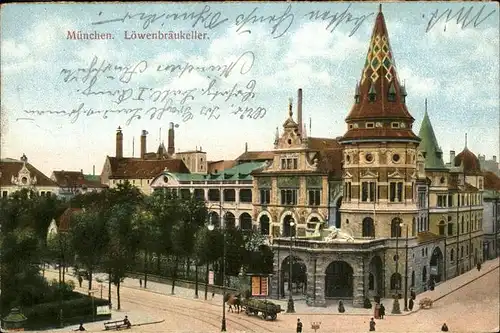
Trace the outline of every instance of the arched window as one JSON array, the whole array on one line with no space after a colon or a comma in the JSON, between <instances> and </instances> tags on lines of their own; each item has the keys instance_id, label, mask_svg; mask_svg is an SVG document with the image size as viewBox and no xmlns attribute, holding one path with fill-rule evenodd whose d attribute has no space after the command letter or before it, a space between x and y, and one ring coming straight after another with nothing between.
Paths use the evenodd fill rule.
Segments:
<instances>
[{"instance_id":1,"label":"arched window","mask_svg":"<svg viewBox=\"0 0 500 333\"><path fill-rule=\"evenodd\" d=\"M454 259L454 249L451 249L450 254L450 261L453 261Z\"/></svg>"},{"instance_id":2,"label":"arched window","mask_svg":"<svg viewBox=\"0 0 500 333\"><path fill-rule=\"evenodd\" d=\"M422 282L426 282L427 280L427 269L425 265L422 270Z\"/></svg>"},{"instance_id":3,"label":"arched window","mask_svg":"<svg viewBox=\"0 0 500 333\"><path fill-rule=\"evenodd\" d=\"M375 237L374 223L372 218L371 217L367 217L363 219L362 226L362 237Z\"/></svg>"},{"instance_id":4,"label":"arched window","mask_svg":"<svg viewBox=\"0 0 500 333\"><path fill-rule=\"evenodd\" d=\"M391 237L401 237L401 219L398 217L394 218L393 217L391 224Z\"/></svg>"},{"instance_id":5,"label":"arched window","mask_svg":"<svg viewBox=\"0 0 500 333\"><path fill-rule=\"evenodd\" d=\"M391 277L390 284L391 289L399 289L401 285L401 274L397 273L393 273Z\"/></svg>"},{"instance_id":6,"label":"arched window","mask_svg":"<svg viewBox=\"0 0 500 333\"><path fill-rule=\"evenodd\" d=\"M462 259L464 255L464 248L465 247L461 246L461 249L460 252L461 250L460 257Z\"/></svg>"},{"instance_id":7,"label":"arched window","mask_svg":"<svg viewBox=\"0 0 500 333\"><path fill-rule=\"evenodd\" d=\"M415 285L415 271L412 271L411 278L411 287L414 287Z\"/></svg>"},{"instance_id":8,"label":"arched window","mask_svg":"<svg viewBox=\"0 0 500 333\"><path fill-rule=\"evenodd\" d=\"M440 236L444 236L445 234L445 223L444 221L440 221L439 224L438 229L439 227L439 234Z\"/></svg>"}]
</instances>

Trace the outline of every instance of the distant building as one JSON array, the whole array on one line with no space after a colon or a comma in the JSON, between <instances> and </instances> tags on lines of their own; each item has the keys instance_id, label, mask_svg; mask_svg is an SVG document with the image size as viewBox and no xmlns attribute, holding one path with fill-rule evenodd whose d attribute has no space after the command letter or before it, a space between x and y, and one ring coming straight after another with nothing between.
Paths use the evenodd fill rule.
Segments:
<instances>
[{"instance_id":1,"label":"distant building","mask_svg":"<svg viewBox=\"0 0 500 333\"><path fill-rule=\"evenodd\" d=\"M494 157L490 160L486 160L486 156L484 155L480 155L479 153L478 157L480 164L481 170L484 171L488 171L492 172L498 176L500 176L500 173L499 164L497 160L497 156L492 156Z\"/></svg>"},{"instance_id":2,"label":"distant building","mask_svg":"<svg viewBox=\"0 0 500 333\"><path fill-rule=\"evenodd\" d=\"M52 219L52 220L48 228L47 239L49 239L53 237L59 233L66 233L70 230L70 225L71 217L76 213L83 211L82 209L78 208L67 208L59 217Z\"/></svg>"},{"instance_id":3,"label":"distant building","mask_svg":"<svg viewBox=\"0 0 500 333\"><path fill-rule=\"evenodd\" d=\"M485 259L491 259L500 256L500 178L494 173L490 171L486 171L484 174L484 190L483 203L484 207L483 220L483 230L484 236L483 255Z\"/></svg>"},{"instance_id":4,"label":"distant building","mask_svg":"<svg viewBox=\"0 0 500 333\"><path fill-rule=\"evenodd\" d=\"M151 186L154 191L164 190L175 191L181 198L188 198L192 195L198 199L206 202L211 220L216 226L220 226L221 222L220 215L224 217L225 225L231 225L246 230L252 229L257 226L253 221L252 216L252 179L251 172L255 170L263 167L264 163L258 162L251 162L247 163L243 163L217 173L212 173L207 175L201 174L178 173L166 171L159 174L151 181Z\"/></svg>"},{"instance_id":5,"label":"distant building","mask_svg":"<svg viewBox=\"0 0 500 333\"><path fill-rule=\"evenodd\" d=\"M6 197L10 194L19 190L24 189L32 190L43 196L57 195L59 191L58 185L52 180L28 162L28 158L24 155L18 160L8 158L0 160L0 189L2 197Z\"/></svg>"},{"instance_id":6,"label":"distant building","mask_svg":"<svg viewBox=\"0 0 500 333\"><path fill-rule=\"evenodd\" d=\"M100 176L92 175L84 175L83 170L79 171L69 171L62 170L58 171L53 171L50 179L57 183L59 187L59 196L67 199L72 197L78 194L82 194L90 192L99 192L105 188L107 188L107 185L102 184L100 180Z\"/></svg>"},{"instance_id":7,"label":"distant building","mask_svg":"<svg viewBox=\"0 0 500 333\"><path fill-rule=\"evenodd\" d=\"M106 156L105 162L101 174L101 182L112 188L123 182L128 181L133 185L139 188L144 194L151 194L151 180L164 171L176 173L190 173L190 171L184 162L180 159L175 159L174 132L174 125L170 122L168 149L161 142L156 153L147 153L147 131L143 130L140 139L140 157L123 157L123 135L122 130L119 126L116 133L116 152L115 156Z\"/></svg>"}]
</instances>

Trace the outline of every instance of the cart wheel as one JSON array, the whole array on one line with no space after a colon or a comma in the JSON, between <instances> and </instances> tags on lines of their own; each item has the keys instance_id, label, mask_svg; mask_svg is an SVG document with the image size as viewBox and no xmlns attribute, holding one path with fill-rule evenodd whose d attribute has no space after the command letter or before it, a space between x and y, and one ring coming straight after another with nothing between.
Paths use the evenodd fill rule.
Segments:
<instances>
[{"instance_id":1,"label":"cart wheel","mask_svg":"<svg viewBox=\"0 0 500 333\"><path fill-rule=\"evenodd\" d=\"M271 318L272 320L276 320L277 316L276 312L275 314L274 312L272 315L271 313Z\"/></svg>"}]
</instances>

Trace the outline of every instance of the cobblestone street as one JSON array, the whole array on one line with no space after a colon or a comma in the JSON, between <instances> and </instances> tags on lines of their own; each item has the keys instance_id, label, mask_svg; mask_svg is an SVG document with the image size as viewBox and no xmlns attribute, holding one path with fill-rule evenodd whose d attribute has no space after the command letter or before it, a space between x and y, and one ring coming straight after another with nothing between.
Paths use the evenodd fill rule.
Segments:
<instances>
[{"instance_id":1,"label":"cobblestone street","mask_svg":"<svg viewBox=\"0 0 500 333\"><path fill-rule=\"evenodd\" d=\"M377 320L377 332L439 332L442 324L446 322L452 332L489 332L498 331L499 321L499 259L484 262L482 271L473 270L439 285L435 289L417 296L417 301L425 296L436 300L431 310L418 310L400 315L391 315L392 300L384 300L388 314L384 320ZM148 289L140 288L137 279L126 279L121 289L122 311L113 310L113 320L119 320L128 315L133 324L163 320L161 324L133 327L130 331L139 332L220 332L222 310L220 295L204 300L204 290L200 289L200 299L194 299L194 290L176 287L176 295L170 295L170 285L148 282ZM227 313L227 332L294 332L297 318L301 318L304 325L304 332L314 332L310 327L312 322L321 322L321 327L317 332L336 331L363 332L368 330L368 323L372 315L372 310L347 308L346 314L338 314L335 306L324 308L307 307L303 301L296 301L296 314L281 313L276 321L265 321L258 317L249 317L243 313ZM103 331L103 322L85 324L87 331ZM50 279L58 277L56 271L46 271L46 277ZM116 308L116 292L112 287L113 307ZM107 296L107 285L103 284L103 296ZM58 331L66 331L77 327L69 327ZM100 285L96 283L93 288L99 289ZM84 293L86 288L76 288ZM280 304L286 308L285 304L280 300Z\"/></svg>"}]
</instances>

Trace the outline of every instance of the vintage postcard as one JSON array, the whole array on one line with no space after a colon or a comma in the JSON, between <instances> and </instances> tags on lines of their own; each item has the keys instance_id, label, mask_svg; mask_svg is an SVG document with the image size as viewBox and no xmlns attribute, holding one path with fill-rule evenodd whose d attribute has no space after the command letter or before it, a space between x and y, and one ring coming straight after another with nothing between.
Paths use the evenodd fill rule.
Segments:
<instances>
[{"instance_id":1,"label":"vintage postcard","mask_svg":"<svg viewBox=\"0 0 500 333\"><path fill-rule=\"evenodd\" d=\"M2 330L81 330L124 329L160 332L209 332L411 331L498 331L500 230L499 8L494 2L262 2L14 3L1 6L1 111L0 126L1 313Z\"/></svg>"}]
</instances>

